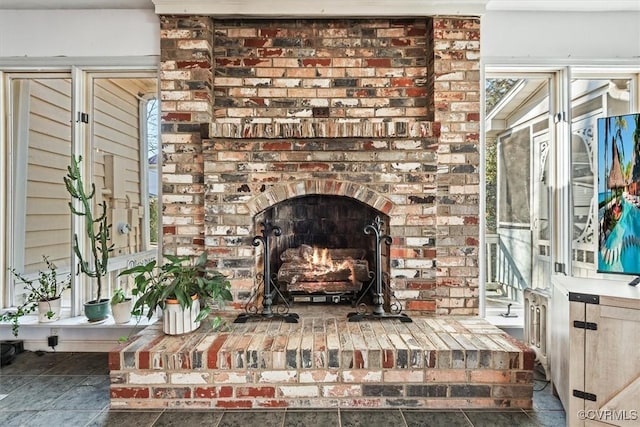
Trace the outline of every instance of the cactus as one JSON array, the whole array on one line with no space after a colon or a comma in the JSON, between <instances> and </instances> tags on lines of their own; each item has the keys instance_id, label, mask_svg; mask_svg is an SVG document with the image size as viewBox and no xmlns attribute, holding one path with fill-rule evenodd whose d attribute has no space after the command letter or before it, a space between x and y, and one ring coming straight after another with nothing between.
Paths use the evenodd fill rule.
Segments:
<instances>
[{"instance_id":1,"label":"cactus","mask_svg":"<svg viewBox=\"0 0 640 427\"><path fill-rule=\"evenodd\" d=\"M85 217L85 229L91 252L91 259L87 260L80 250L77 232L74 236L73 249L79 261L80 271L89 277L96 279L97 295L95 301L100 303L102 287L102 278L106 275L108 262L110 253L113 249L113 244L109 245L111 224L108 224L105 200L98 205L99 213L96 218L92 204L95 193L95 184L92 183L89 195L85 191L85 187L80 170L81 156L72 156L72 162L68 169L67 175L64 179L65 186L72 199L77 199L81 204L81 208L77 209L73 206L73 202L69 202L70 209L73 214Z\"/></svg>"}]
</instances>

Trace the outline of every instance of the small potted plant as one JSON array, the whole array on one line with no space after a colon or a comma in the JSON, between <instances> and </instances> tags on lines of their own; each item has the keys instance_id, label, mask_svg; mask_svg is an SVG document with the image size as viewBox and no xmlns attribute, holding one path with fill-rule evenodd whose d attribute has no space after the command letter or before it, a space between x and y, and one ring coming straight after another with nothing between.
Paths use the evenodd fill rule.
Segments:
<instances>
[{"instance_id":1,"label":"small potted plant","mask_svg":"<svg viewBox=\"0 0 640 427\"><path fill-rule=\"evenodd\" d=\"M110 253L113 249L113 244L110 244L110 234L111 224L108 223L106 207L106 202L102 202L98 205L99 210L96 214L93 201L96 191L95 184L91 183L90 192L86 192L80 168L82 157L72 157L72 162L64 179L65 186L72 198L80 202L80 208L76 209L72 202L68 202L72 214L85 218L85 230L89 245L88 246L90 253L89 257L82 253L78 239L78 235L74 233L74 241L73 248L79 263L80 271L88 276L91 280L95 280L96 290L96 298L84 303L85 314L90 322L98 322L107 318L109 309L109 298L102 298L102 280L106 276Z\"/></svg>"},{"instance_id":2,"label":"small potted plant","mask_svg":"<svg viewBox=\"0 0 640 427\"><path fill-rule=\"evenodd\" d=\"M26 278L24 275L18 272L13 268L9 269L13 276L26 285L26 294L24 303L19 306L13 311L3 314L0 318L3 321L10 321L12 324L12 332L14 336L18 335L20 317L38 311L38 321L42 323L57 321L60 317L62 294L65 290L71 287L70 274L62 279L59 278L55 264L49 260L49 258L43 255L43 259L47 267L46 271L39 271L37 281Z\"/></svg>"},{"instance_id":3,"label":"small potted plant","mask_svg":"<svg viewBox=\"0 0 640 427\"><path fill-rule=\"evenodd\" d=\"M136 298L133 309L134 314L143 315L146 307L146 315L150 319L159 308L163 311L163 330L166 334L175 335L191 332L200 326L200 322L210 314L213 303L223 303L232 299L230 288L230 283L224 275L217 271L206 269L207 256L205 252L195 259L188 256L181 256L165 255L166 261L159 267L155 259L144 265L137 266L123 271L119 275L132 275L134 279L134 287L131 292ZM221 323L221 318L217 315L212 321L213 328L217 328Z\"/></svg>"},{"instance_id":4,"label":"small potted plant","mask_svg":"<svg viewBox=\"0 0 640 427\"><path fill-rule=\"evenodd\" d=\"M116 324L122 324L127 323L130 321L133 308L133 302L132 298L127 296L125 292L122 288L115 289L111 298L111 309L112 315Z\"/></svg>"}]
</instances>

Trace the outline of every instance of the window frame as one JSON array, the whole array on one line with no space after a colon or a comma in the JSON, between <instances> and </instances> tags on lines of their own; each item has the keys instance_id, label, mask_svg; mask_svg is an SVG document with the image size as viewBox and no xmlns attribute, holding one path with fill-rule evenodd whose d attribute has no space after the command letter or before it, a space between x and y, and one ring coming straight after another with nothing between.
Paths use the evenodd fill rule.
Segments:
<instances>
[{"instance_id":1,"label":"window frame","mask_svg":"<svg viewBox=\"0 0 640 427\"><path fill-rule=\"evenodd\" d=\"M540 61L536 64L523 63L519 61L495 63L485 61L481 73L482 90L481 97L481 105L485 105L486 96L484 86L487 79L499 77L538 76L542 77L545 73L554 75L550 81L550 98L549 108L552 119L549 130L554 134L550 156L552 195L550 200L551 252L551 261L556 273L563 271L569 275L573 275L572 261L573 238L563 239L565 235L572 236L571 232L573 225L573 201L571 192L572 180L572 155L571 151L572 123L571 111L574 103L571 94L571 79L599 79L630 78L632 82L630 105L630 112L640 111L640 66L622 63L617 65L601 64L596 61L589 65L574 63L561 64L550 59ZM486 316L486 303L487 255L483 249L479 255L480 269L480 294L479 309L481 318ZM482 182L486 181L486 160L485 156L487 111L481 108L481 137L480 178ZM480 247L486 248L486 232L485 215L480 215ZM480 186L480 212L486 210L486 188ZM556 112L563 112L559 117Z\"/></svg>"},{"instance_id":2,"label":"window frame","mask_svg":"<svg viewBox=\"0 0 640 427\"><path fill-rule=\"evenodd\" d=\"M159 101L159 80L155 58L127 58L131 65L115 66L107 65L113 61L91 58L83 60L87 65L75 65L77 59L64 58L70 62L60 65L53 64L39 65L40 60L28 60L19 65L12 64L6 65L0 60L0 152L0 158L4 159L2 165L7 172L0 177L0 241L6 242L0 248L0 268L3 272L5 285L0 290L0 308L14 306L16 301L17 291L14 280L7 269L15 263L14 233L11 226L17 219L13 211L11 199L13 192L14 173L16 166L13 159L14 153L11 146L14 140L10 103L13 95L10 85L12 80L19 77L39 79L51 76L71 79L71 155L81 155L90 161L83 162L84 176L93 176L93 157L90 152L93 148L92 128L72 119L79 113L91 111L93 96L91 84L93 78L107 77L116 78L143 78L156 80L156 92L152 95ZM89 279L84 275L76 275L77 259L70 246L71 270L73 283L70 298L70 307L66 308L71 316L77 316L81 314L85 297L90 291ZM148 221L143 221L146 227L142 232L144 249L136 253L110 258L110 268L120 269L130 267L131 263L157 256L157 249L152 249L149 244ZM145 208L145 218L149 219L147 175L148 162L145 162L147 146L145 134L140 136L141 203ZM77 232L82 235L82 218L72 215L72 233ZM110 280L107 289L112 288L116 285L116 281ZM144 102L140 102L138 108L143 108ZM59 62L52 58L52 63ZM85 242L80 242L82 248Z\"/></svg>"}]
</instances>

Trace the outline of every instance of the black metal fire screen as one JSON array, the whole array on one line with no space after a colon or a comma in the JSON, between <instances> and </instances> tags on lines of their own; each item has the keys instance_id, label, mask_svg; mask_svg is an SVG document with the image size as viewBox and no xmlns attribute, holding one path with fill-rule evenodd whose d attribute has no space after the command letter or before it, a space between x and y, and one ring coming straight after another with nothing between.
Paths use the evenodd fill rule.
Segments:
<instances>
[{"instance_id":1,"label":"black metal fire screen","mask_svg":"<svg viewBox=\"0 0 640 427\"><path fill-rule=\"evenodd\" d=\"M263 227L262 234L253 238L253 246L263 245L263 273L257 275L257 285L245 306L245 313L239 314L234 323L244 323L251 318L260 319L269 319L280 318L284 320L288 323L297 323L299 316L294 313L289 313L290 306L278 288L274 281L275 277L271 276L270 255L270 236L281 236L282 230L268 219L259 224ZM275 313L272 307L276 297L278 302L275 308Z\"/></svg>"},{"instance_id":2,"label":"black metal fire screen","mask_svg":"<svg viewBox=\"0 0 640 427\"><path fill-rule=\"evenodd\" d=\"M355 304L358 310L358 312L348 314L348 321L353 322L368 319L398 319L403 322L412 322L412 319L402 312L402 307L390 288L389 281L385 281L383 276L381 246L383 243L389 246L392 242L392 238L388 235L382 233L382 228L384 224L380 217L376 217L371 224L364 227L364 233L368 235L373 234L375 238L375 270L369 273L371 280L367 287ZM369 313L368 306L361 301L368 295L372 289L372 309ZM394 298L396 301L388 301L389 312L385 311L385 298Z\"/></svg>"}]
</instances>

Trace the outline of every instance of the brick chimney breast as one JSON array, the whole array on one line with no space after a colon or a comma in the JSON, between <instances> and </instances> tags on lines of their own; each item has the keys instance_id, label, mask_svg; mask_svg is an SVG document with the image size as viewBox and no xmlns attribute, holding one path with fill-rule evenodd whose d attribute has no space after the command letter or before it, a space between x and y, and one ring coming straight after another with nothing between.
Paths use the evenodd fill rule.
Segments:
<instances>
[{"instance_id":1,"label":"brick chimney breast","mask_svg":"<svg viewBox=\"0 0 640 427\"><path fill-rule=\"evenodd\" d=\"M254 285L259 266L251 238L259 232L255 219L262 211L288 198L316 194L350 197L388 216L388 234L392 237L390 279L394 294L406 309L439 314L477 314L478 253L479 135L479 18L455 17L396 19L226 19L162 16L162 94L164 175L180 173L181 162L201 162L203 178L192 177L193 183L204 182L204 189L193 185L173 185L163 196L164 226L175 226L175 233L165 237L165 247L180 254L208 250L213 266L230 275L235 299L233 307L240 308ZM176 91L182 91L187 99L175 101ZM201 132L202 123L209 124L209 132ZM203 239L204 247L195 246Z\"/></svg>"}]
</instances>

